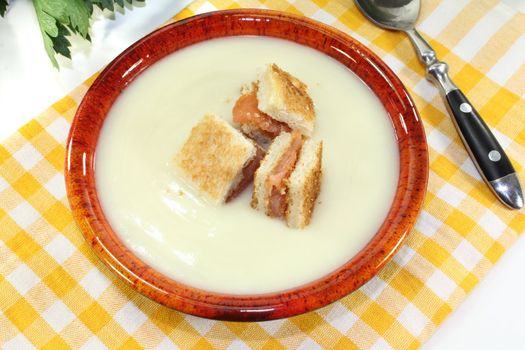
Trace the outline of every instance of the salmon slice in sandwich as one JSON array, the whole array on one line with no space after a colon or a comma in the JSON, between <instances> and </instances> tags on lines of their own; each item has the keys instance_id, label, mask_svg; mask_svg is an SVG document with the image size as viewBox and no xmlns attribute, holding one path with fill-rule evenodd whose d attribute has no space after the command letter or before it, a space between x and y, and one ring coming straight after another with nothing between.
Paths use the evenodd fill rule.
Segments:
<instances>
[{"instance_id":1,"label":"salmon slice in sandwich","mask_svg":"<svg viewBox=\"0 0 525 350\"><path fill-rule=\"evenodd\" d=\"M312 136L315 122L315 111L313 102L308 93L307 85L274 64L269 64L257 82L252 83L251 87L241 90L241 96L236 102L233 108L233 120L245 134L252 138L262 145L267 145L283 131L288 132L295 130L306 136Z\"/></svg>"},{"instance_id":2,"label":"salmon slice in sandwich","mask_svg":"<svg viewBox=\"0 0 525 350\"><path fill-rule=\"evenodd\" d=\"M284 132L277 136L271 144L265 157L256 172L254 178L254 187L252 197L251 206L271 217L277 217L284 218L288 226L292 228L304 228L309 224L314 210L316 200L320 191L322 159L322 142L304 138L299 131L295 130L290 133Z\"/></svg>"},{"instance_id":3,"label":"salmon slice in sandwich","mask_svg":"<svg viewBox=\"0 0 525 350\"><path fill-rule=\"evenodd\" d=\"M182 178L201 194L205 195L210 202L217 204L227 202L235 197L251 183L254 174L264 156L264 151L257 145L221 118L213 114L207 114L202 119L191 131L189 136L175 157L174 161L178 171Z\"/></svg>"}]
</instances>

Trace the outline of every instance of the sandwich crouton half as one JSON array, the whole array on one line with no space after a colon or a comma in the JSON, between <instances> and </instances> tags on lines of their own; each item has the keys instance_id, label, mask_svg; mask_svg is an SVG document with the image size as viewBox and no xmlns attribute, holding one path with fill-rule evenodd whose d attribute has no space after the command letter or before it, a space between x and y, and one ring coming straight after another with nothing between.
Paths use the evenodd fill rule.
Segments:
<instances>
[{"instance_id":1,"label":"sandwich crouton half","mask_svg":"<svg viewBox=\"0 0 525 350\"><path fill-rule=\"evenodd\" d=\"M313 102L309 95L307 85L274 64L269 64L261 75L259 80L242 89L240 98L236 101L232 112L234 121L246 135L254 139L265 148L276 137L283 132L288 132L295 130L306 136L311 136L313 132L315 123L315 111Z\"/></svg>"},{"instance_id":2,"label":"sandwich crouton half","mask_svg":"<svg viewBox=\"0 0 525 350\"><path fill-rule=\"evenodd\" d=\"M258 167L261 160L264 156L264 152L254 143L220 117L213 114L207 114L201 120L191 131L189 136L173 160L180 176L201 194L205 195L210 202L217 204L226 202L234 198L252 181L254 172Z\"/></svg>"},{"instance_id":3,"label":"sandwich crouton half","mask_svg":"<svg viewBox=\"0 0 525 350\"><path fill-rule=\"evenodd\" d=\"M301 153L294 170L288 180L288 205L286 213L286 218L288 226L296 228L302 228L308 226L312 217L321 186L322 168L322 141L315 141L310 139L304 142Z\"/></svg>"},{"instance_id":4,"label":"sandwich crouton half","mask_svg":"<svg viewBox=\"0 0 525 350\"><path fill-rule=\"evenodd\" d=\"M251 205L254 209L260 210L270 217L277 217L284 218L288 226L292 228L305 228L310 222L321 187L322 165L322 142L304 138L297 130L290 133L284 132L274 139L266 155L254 176L254 186Z\"/></svg>"},{"instance_id":5,"label":"sandwich crouton half","mask_svg":"<svg viewBox=\"0 0 525 350\"><path fill-rule=\"evenodd\" d=\"M276 120L286 124L293 130L299 130L304 136L311 136L314 130L315 116L315 112L313 102L308 93L307 85L302 82L298 79L280 68L275 64L270 64L262 75L259 80L257 95L258 105L259 110Z\"/></svg>"}]
</instances>

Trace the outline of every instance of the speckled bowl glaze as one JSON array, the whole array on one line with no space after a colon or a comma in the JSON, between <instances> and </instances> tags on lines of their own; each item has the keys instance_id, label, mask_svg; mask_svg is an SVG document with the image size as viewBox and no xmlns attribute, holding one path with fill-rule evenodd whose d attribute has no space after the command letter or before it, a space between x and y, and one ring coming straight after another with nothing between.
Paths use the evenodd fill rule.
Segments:
<instances>
[{"instance_id":1,"label":"speckled bowl glaze","mask_svg":"<svg viewBox=\"0 0 525 350\"><path fill-rule=\"evenodd\" d=\"M256 321L276 319L300 314L328 305L357 289L375 275L396 252L413 226L424 199L428 175L428 152L423 126L412 101L403 85L393 72L369 49L354 39L326 25L299 16L273 11L245 9L210 13L193 17L161 28L133 45L116 58L98 77L85 96L77 111L68 139L65 174L68 198L75 218L86 239L98 256L107 266L139 292L160 303L183 312L212 319L243 321ZM235 35L255 35L281 38L314 48L344 64L362 79L380 99L390 117L399 148L400 170L397 191L391 207L381 227L367 245L344 265L324 277L294 289L265 294L244 296L213 293L180 283L158 272L133 255L112 229L105 217L98 199L95 182L94 159L99 133L110 108L124 88L144 70L167 55L192 44L215 38Z\"/></svg>"}]
</instances>

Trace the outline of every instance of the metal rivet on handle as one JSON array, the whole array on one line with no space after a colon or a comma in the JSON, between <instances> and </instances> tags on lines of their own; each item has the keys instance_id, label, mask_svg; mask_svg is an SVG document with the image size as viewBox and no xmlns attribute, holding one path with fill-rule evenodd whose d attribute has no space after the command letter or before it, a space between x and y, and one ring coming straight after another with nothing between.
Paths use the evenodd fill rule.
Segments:
<instances>
[{"instance_id":1,"label":"metal rivet on handle","mask_svg":"<svg viewBox=\"0 0 525 350\"><path fill-rule=\"evenodd\" d=\"M464 113L468 113L472 112L472 108L470 104L466 103L462 103L459 107L462 112Z\"/></svg>"},{"instance_id":2,"label":"metal rivet on handle","mask_svg":"<svg viewBox=\"0 0 525 350\"><path fill-rule=\"evenodd\" d=\"M488 157L491 161L496 162L500 160L501 159L501 155L498 151L494 150L493 150L488 153Z\"/></svg>"}]
</instances>

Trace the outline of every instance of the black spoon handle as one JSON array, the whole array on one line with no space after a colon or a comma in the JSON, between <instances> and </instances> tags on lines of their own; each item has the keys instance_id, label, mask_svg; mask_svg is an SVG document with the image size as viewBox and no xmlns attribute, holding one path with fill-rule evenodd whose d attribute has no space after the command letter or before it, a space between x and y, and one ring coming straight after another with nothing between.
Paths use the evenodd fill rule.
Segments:
<instances>
[{"instance_id":1,"label":"black spoon handle","mask_svg":"<svg viewBox=\"0 0 525 350\"><path fill-rule=\"evenodd\" d=\"M446 97L452 116L461 137L470 154L475 160L486 180L492 181L515 172L513 166L502 148L488 127L475 109L461 91L458 89L449 92Z\"/></svg>"}]
</instances>

